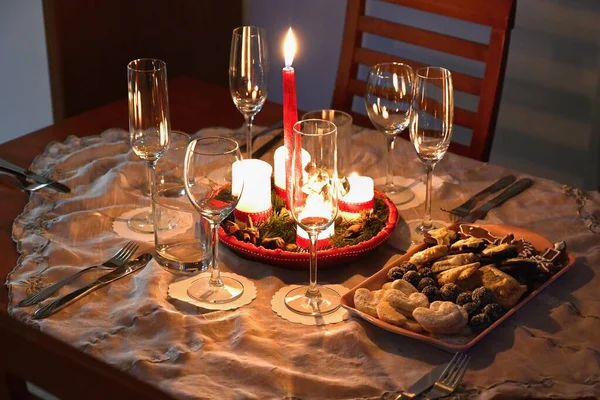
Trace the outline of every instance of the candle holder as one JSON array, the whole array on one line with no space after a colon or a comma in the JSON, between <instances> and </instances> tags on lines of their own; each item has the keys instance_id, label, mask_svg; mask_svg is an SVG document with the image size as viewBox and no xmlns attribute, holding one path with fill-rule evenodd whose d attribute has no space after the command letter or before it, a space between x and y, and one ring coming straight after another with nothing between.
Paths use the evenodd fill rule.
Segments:
<instances>
[{"instance_id":1,"label":"candle holder","mask_svg":"<svg viewBox=\"0 0 600 400\"><path fill-rule=\"evenodd\" d=\"M244 228L235 223L232 217L225 221L219 229L220 241L241 257L288 269L304 270L309 268L309 253L298 241L298 233L296 223L285 207L285 200L276 195L274 188L271 196L273 211L272 216L261 224L252 225ZM399 215L396 207L390 199L381 192L374 190L373 209L356 214L351 219L341 215L336 219L333 235L318 245L319 269L341 266L371 251L386 241L395 230Z\"/></svg>"}]
</instances>

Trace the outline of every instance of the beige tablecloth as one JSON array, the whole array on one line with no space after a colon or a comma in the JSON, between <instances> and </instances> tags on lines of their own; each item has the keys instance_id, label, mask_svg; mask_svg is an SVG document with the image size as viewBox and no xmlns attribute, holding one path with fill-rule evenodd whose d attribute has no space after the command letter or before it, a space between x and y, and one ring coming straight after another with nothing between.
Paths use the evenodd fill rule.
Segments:
<instances>
[{"instance_id":1,"label":"beige tablecloth","mask_svg":"<svg viewBox=\"0 0 600 400\"><path fill-rule=\"evenodd\" d=\"M110 130L99 136L86 138L69 137L64 143L52 143L31 167L40 171L53 170L53 177L61 179L73 189L69 195L47 190L32 194L23 214L14 222L13 235L22 256L7 280L10 299L9 312L16 318L25 321L87 353L127 371L179 398L261 399L272 398L332 399L379 398L404 389L433 367L449 360L450 354L417 341L387 332L358 319L322 327L299 326L281 319L270 309L270 299L281 286L306 281L309 273L282 269L242 259L222 247L221 264L224 270L234 271L255 281L259 296L249 305L235 311L202 313L198 308L166 299L167 287L176 278L153 263L136 274L110 284L44 321L34 321L29 317L36 307L17 308L13 306L31 291L111 256L125 242L112 231L112 220L131 208L149 204L141 194L145 165L130 152L126 131ZM491 398L496 395L565 397L600 396L600 236L587 230L586 221L578 217L576 199L565 194L565 188L556 182L535 178L535 186L489 214L485 222L499 222L526 227L554 241L565 240L577 259L577 265L469 351L472 361L456 397ZM501 168L448 154L435 170L444 181L434 194L434 219L448 219L438 208L455 206L508 172ZM398 232L390 241L361 260L319 273L320 281L354 286L383 266L396 252L393 246L399 239ZM384 138L375 131L357 131L353 139L353 157L357 171L365 175L382 176L385 163ZM396 174L421 179L423 170L408 142L400 139L396 151ZM99 270L60 290L61 296L105 272ZM591 193L584 210L599 213L600 195ZM421 217L423 205L400 212L405 221ZM272 152L264 158L272 160Z\"/></svg>"}]
</instances>

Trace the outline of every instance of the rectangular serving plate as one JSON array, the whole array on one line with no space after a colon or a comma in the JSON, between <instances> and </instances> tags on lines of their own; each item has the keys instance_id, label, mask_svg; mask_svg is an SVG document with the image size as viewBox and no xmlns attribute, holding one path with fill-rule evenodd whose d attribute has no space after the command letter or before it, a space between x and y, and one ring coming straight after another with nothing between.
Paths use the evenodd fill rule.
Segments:
<instances>
[{"instance_id":1,"label":"rectangular serving plate","mask_svg":"<svg viewBox=\"0 0 600 400\"><path fill-rule=\"evenodd\" d=\"M549 285L575 265L575 257L567 252L567 257L566 265L538 288L523 299L485 330L475 336L446 335L442 338L414 332L388 323L357 310L354 304L354 293L359 288L365 288L369 290L379 290L383 284L389 281L387 274L389 269L409 259L415 253L424 249L428 246L424 243L410 249L406 254L387 263L381 270L362 282L341 297L341 304L353 315L361 318L372 324L389 331L421 341L450 352L463 351L473 346L504 321L508 318ZM515 238L528 240L539 251L553 246L549 240L534 232L516 226L484 224L464 224L468 225L475 225L487 229L495 236L502 237L508 233L513 233Z\"/></svg>"}]
</instances>

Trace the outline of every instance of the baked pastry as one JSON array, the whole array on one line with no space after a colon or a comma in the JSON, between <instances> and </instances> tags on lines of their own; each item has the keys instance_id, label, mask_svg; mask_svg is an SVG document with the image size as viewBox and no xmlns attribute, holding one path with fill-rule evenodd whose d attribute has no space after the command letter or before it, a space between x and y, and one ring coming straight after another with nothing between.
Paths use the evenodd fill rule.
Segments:
<instances>
[{"instance_id":1,"label":"baked pastry","mask_svg":"<svg viewBox=\"0 0 600 400\"><path fill-rule=\"evenodd\" d=\"M459 240L454 243L450 246L450 251L456 253L473 252L477 252L481 250L485 247L486 243L483 239L478 238L474 237L467 237L469 238Z\"/></svg>"},{"instance_id":2,"label":"baked pastry","mask_svg":"<svg viewBox=\"0 0 600 400\"><path fill-rule=\"evenodd\" d=\"M390 288L393 289L398 290L405 294L407 296L408 296L413 293L417 293L419 291L415 287L405 280L403 279L398 279L394 281L391 284Z\"/></svg>"},{"instance_id":3,"label":"baked pastry","mask_svg":"<svg viewBox=\"0 0 600 400\"><path fill-rule=\"evenodd\" d=\"M434 262L431 268L433 273L439 273L451 269L455 267L464 265L476 262L478 258L475 254L471 253L464 253L460 254L452 255L445 256Z\"/></svg>"},{"instance_id":4,"label":"baked pastry","mask_svg":"<svg viewBox=\"0 0 600 400\"><path fill-rule=\"evenodd\" d=\"M381 320L396 326L402 326L407 322L407 317L399 312L389 303L385 301L381 301L376 307L377 316Z\"/></svg>"},{"instance_id":5,"label":"baked pastry","mask_svg":"<svg viewBox=\"0 0 600 400\"><path fill-rule=\"evenodd\" d=\"M380 290L372 292L367 289L363 288L356 289L354 296L354 301L356 309L360 311L370 315L374 317L378 317L376 307L384 293L387 291L383 290Z\"/></svg>"},{"instance_id":6,"label":"baked pastry","mask_svg":"<svg viewBox=\"0 0 600 400\"><path fill-rule=\"evenodd\" d=\"M487 265L480 268L482 285L491 290L493 293L497 303L505 309L513 307L527 290L527 286L521 284L513 277L499 270L493 265Z\"/></svg>"},{"instance_id":7,"label":"baked pastry","mask_svg":"<svg viewBox=\"0 0 600 400\"><path fill-rule=\"evenodd\" d=\"M400 313L406 316L411 317L414 309L418 307L429 307L429 302L426 296L421 293L413 293L408 296L399 290L387 290L381 301L387 302Z\"/></svg>"},{"instance_id":8,"label":"baked pastry","mask_svg":"<svg viewBox=\"0 0 600 400\"><path fill-rule=\"evenodd\" d=\"M427 243L441 245L449 246L456 238L458 234L453 230L443 227L438 229L434 229L427 232L425 236L425 240Z\"/></svg>"},{"instance_id":9,"label":"baked pastry","mask_svg":"<svg viewBox=\"0 0 600 400\"><path fill-rule=\"evenodd\" d=\"M447 255L448 253L448 247L444 245L436 245L416 253L411 256L409 262L418 266L419 265L427 264Z\"/></svg>"},{"instance_id":10,"label":"baked pastry","mask_svg":"<svg viewBox=\"0 0 600 400\"><path fill-rule=\"evenodd\" d=\"M498 245L493 246L489 246L481 251L481 256L494 261L496 261L518 256L518 250L517 246L511 244L503 243Z\"/></svg>"},{"instance_id":11,"label":"baked pastry","mask_svg":"<svg viewBox=\"0 0 600 400\"><path fill-rule=\"evenodd\" d=\"M440 273L437 278L439 286L442 286L449 283L460 284L460 281L463 281L471 277L477 270L480 266L480 262L471 263L453 268Z\"/></svg>"},{"instance_id":12,"label":"baked pastry","mask_svg":"<svg viewBox=\"0 0 600 400\"><path fill-rule=\"evenodd\" d=\"M416 308L413 312L413 316L418 323L427 331L436 334L453 334L458 332L468 324L468 313L461 307L451 302L441 301L436 301L431 304L429 308L421 307Z\"/></svg>"}]
</instances>

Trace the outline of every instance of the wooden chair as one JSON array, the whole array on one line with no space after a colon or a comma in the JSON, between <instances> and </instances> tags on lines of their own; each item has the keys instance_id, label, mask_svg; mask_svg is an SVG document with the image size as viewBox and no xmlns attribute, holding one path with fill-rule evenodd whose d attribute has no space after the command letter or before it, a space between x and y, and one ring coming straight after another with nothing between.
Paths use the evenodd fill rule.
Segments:
<instances>
[{"instance_id":1,"label":"wooden chair","mask_svg":"<svg viewBox=\"0 0 600 400\"><path fill-rule=\"evenodd\" d=\"M346 18L341 53L332 106L334 108L351 112L357 124L372 127L368 118L364 115L352 111L353 96L363 97L365 93L366 83L357 77L360 64L369 67L377 63L397 61L409 64L415 69L426 65L420 62L392 55L364 47L363 34L371 34L479 62L485 64L483 77L479 78L462 73L452 71L455 90L480 97L476 112L455 106L454 124L473 130L469 145L453 142L450 147L450 151L486 162L489 158L500 100L510 34L513 24L516 0L382 0L384 2L486 26L491 28L489 43L480 43L370 16L365 14L366 0L347 0Z\"/></svg>"}]
</instances>

